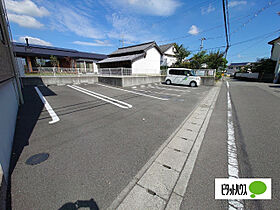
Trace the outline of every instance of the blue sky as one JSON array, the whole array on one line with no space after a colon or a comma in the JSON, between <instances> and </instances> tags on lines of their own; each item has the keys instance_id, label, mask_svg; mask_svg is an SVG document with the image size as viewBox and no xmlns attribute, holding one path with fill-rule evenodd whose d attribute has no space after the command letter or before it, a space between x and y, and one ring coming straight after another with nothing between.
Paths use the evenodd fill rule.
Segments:
<instances>
[{"instance_id":1,"label":"blue sky","mask_svg":"<svg viewBox=\"0 0 280 210\"><path fill-rule=\"evenodd\" d=\"M124 46L155 40L158 45L174 42L181 44L195 52L200 48L200 39L205 36L204 49L217 50L212 48L224 46L225 42L222 9L222 0L200 0L196 1L184 0L55 0L5 0L14 41L23 42L25 37L29 37L30 43L75 49L82 51L101 53L109 54L117 48L122 46L120 40L124 40ZM258 57L270 57L271 46L266 43L279 36L280 17L279 12L280 0L267 1L263 0L229 0L229 9L231 40L233 46L229 49L228 58L229 62L255 61ZM241 44L237 43L252 39L252 40Z\"/></svg>"}]
</instances>

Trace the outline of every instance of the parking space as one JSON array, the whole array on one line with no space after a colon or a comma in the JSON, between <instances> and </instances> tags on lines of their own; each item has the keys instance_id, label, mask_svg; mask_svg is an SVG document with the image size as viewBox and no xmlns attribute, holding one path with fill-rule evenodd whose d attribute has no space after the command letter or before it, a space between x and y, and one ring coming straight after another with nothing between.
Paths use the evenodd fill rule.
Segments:
<instances>
[{"instance_id":1,"label":"parking space","mask_svg":"<svg viewBox=\"0 0 280 210\"><path fill-rule=\"evenodd\" d=\"M10 205L15 209L58 209L67 203L78 201L94 201L100 209L108 207L112 202L161 145L180 124L193 109L198 102L204 98L211 88L203 86L196 88L191 88L179 86L168 86L161 84L154 84L123 88L117 88L101 84L87 85L37 87L60 120L50 125L52 117L42 102L34 86L28 86L24 88L25 105L20 108L15 137L12 161L11 192ZM48 153L48 159L35 165L25 164L28 158L41 153Z\"/></svg>"}]
</instances>

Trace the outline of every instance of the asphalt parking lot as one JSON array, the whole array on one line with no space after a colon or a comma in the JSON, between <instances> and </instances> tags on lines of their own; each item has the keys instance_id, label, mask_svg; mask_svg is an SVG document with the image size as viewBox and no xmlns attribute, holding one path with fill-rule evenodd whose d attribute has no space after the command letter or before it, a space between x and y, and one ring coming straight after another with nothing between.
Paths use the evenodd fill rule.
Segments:
<instances>
[{"instance_id":1,"label":"asphalt parking lot","mask_svg":"<svg viewBox=\"0 0 280 210\"><path fill-rule=\"evenodd\" d=\"M192 88L180 86L169 86L157 83L126 88L115 88L101 84L89 85L54 86L38 86L39 90L59 120L52 121L56 117L45 108L40 97L34 86L25 86L24 91L25 104L20 108L15 136L11 167L10 207L14 209L65 209L72 205L91 206L102 209L109 206L122 190L145 164L159 147L191 112L199 101L203 99L211 88L203 86ZM33 155L45 153L45 156L36 156L30 159Z\"/></svg>"}]
</instances>

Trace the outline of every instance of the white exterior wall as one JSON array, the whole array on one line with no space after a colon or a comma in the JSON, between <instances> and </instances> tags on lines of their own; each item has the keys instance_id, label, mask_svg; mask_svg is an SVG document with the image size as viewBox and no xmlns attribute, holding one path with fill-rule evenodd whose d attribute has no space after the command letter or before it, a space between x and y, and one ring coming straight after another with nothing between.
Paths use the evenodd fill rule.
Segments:
<instances>
[{"instance_id":1,"label":"white exterior wall","mask_svg":"<svg viewBox=\"0 0 280 210\"><path fill-rule=\"evenodd\" d=\"M175 49L173 45L172 47L171 47L165 52L164 53L164 54L161 59L162 63L162 65L167 65L169 67L175 63L176 63L177 60L175 56L174 58L175 55L174 50Z\"/></svg>"},{"instance_id":2,"label":"white exterior wall","mask_svg":"<svg viewBox=\"0 0 280 210\"><path fill-rule=\"evenodd\" d=\"M133 62L132 65L132 74L137 75L135 74L150 75L160 75L160 63L161 55L159 51L154 47L154 48L148 50L145 58L142 58Z\"/></svg>"},{"instance_id":3,"label":"white exterior wall","mask_svg":"<svg viewBox=\"0 0 280 210\"><path fill-rule=\"evenodd\" d=\"M9 166L10 160L10 156L12 148L14 134L16 123L18 107L18 99L16 87L16 83L14 79L8 81L1 84L0 85L0 141L0 166L2 166L4 174L6 181L8 180Z\"/></svg>"},{"instance_id":4,"label":"white exterior wall","mask_svg":"<svg viewBox=\"0 0 280 210\"><path fill-rule=\"evenodd\" d=\"M94 73L96 73L97 75L98 71L98 67L96 63L97 62L93 62Z\"/></svg>"},{"instance_id":5,"label":"white exterior wall","mask_svg":"<svg viewBox=\"0 0 280 210\"><path fill-rule=\"evenodd\" d=\"M164 66L167 65L169 67L176 63L177 60L176 57L165 55L162 56L162 61Z\"/></svg>"},{"instance_id":6,"label":"white exterior wall","mask_svg":"<svg viewBox=\"0 0 280 210\"><path fill-rule=\"evenodd\" d=\"M280 56L280 40L278 45L276 41L274 44L273 51L272 50L271 58L272 60L277 61Z\"/></svg>"}]
</instances>

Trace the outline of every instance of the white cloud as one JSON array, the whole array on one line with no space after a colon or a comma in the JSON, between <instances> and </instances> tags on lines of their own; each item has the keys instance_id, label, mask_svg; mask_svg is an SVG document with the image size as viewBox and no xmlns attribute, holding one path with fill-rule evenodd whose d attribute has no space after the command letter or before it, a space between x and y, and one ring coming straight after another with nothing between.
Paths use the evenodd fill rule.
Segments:
<instances>
[{"instance_id":1,"label":"white cloud","mask_svg":"<svg viewBox=\"0 0 280 210\"><path fill-rule=\"evenodd\" d=\"M27 36L21 36L18 41L23 43L27 42L25 40L25 38L28 38L29 44L42 45L48 46L52 46L53 45L49 42L42 40L38 38Z\"/></svg>"},{"instance_id":2,"label":"white cloud","mask_svg":"<svg viewBox=\"0 0 280 210\"><path fill-rule=\"evenodd\" d=\"M30 16L25 15L21 15L13 14L8 13L8 17L10 22L12 22L16 23L21 26L23 27L32 28L37 28L37 29L42 27L45 26L34 18Z\"/></svg>"},{"instance_id":3,"label":"white cloud","mask_svg":"<svg viewBox=\"0 0 280 210\"><path fill-rule=\"evenodd\" d=\"M229 7L235 7L241 5L246 5L247 3L247 1L230 1L228 4Z\"/></svg>"},{"instance_id":4,"label":"white cloud","mask_svg":"<svg viewBox=\"0 0 280 210\"><path fill-rule=\"evenodd\" d=\"M74 41L73 43L78 45L93 46L112 46L112 44L111 44L107 41L95 40L95 42L90 42L78 41Z\"/></svg>"},{"instance_id":5,"label":"white cloud","mask_svg":"<svg viewBox=\"0 0 280 210\"><path fill-rule=\"evenodd\" d=\"M201 13L202 15L211 13L211 12L215 11L215 7L213 7L210 3L208 7L202 7L201 9Z\"/></svg>"},{"instance_id":6,"label":"white cloud","mask_svg":"<svg viewBox=\"0 0 280 210\"><path fill-rule=\"evenodd\" d=\"M145 24L142 20L128 15L125 16L120 14L115 13L111 15L113 16L107 17L107 21L111 22L113 28L107 35L108 37L113 39L124 40L125 45L126 44L133 44L137 43L142 42L152 41L160 38L152 32L151 28Z\"/></svg>"},{"instance_id":7,"label":"white cloud","mask_svg":"<svg viewBox=\"0 0 280 210\"><path fill-rule=\"evenodd\" d=\"M193 25L192 25L189 30L188 33L192 35L197 35L199 32L199 30L197 26Z\"/></svg>"},{"instance_id":8,"label":"white cloud","mask_svg":"<svg viewBox=\"0 0 280 210\"><path fill-rule=\"evenodd\" d=\"M113 7L119 10L118 6L122 6L122 9L124 9L128 12L136 12L142 14L146 14L160 16L168 16L172 15L181 4L176 0L107 0L108 3Z\"/></svg>"},{"instance_id":9,"label":"white cloud","mask_svg":"<svg viewBox=\"0 0 280 210\"><path fill-rule=\"evenodd\" d=\"M56 30L65 32L66 31L74 32L77 35L84 37L90 38L99 39L104 37L104 35L98 28L93 26L89 18L85 17L72 9L61 6L53 9L55 10L51 20L52 21L51 28Z\"/></svg>"},{"instance_id":10,"label":"white cloud","mask_svg":"<svg viewBox=\"0 0 280 210\"><path fill-rule=\"evenodd\" d=\"M40 17L47 16L50 14L48 10L44 7L38 7L35 3L30 0L17 1L9 0L5 0L8 12L25 15L36 17Z\"/></svg>"}]
</instances>

